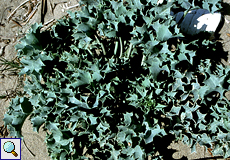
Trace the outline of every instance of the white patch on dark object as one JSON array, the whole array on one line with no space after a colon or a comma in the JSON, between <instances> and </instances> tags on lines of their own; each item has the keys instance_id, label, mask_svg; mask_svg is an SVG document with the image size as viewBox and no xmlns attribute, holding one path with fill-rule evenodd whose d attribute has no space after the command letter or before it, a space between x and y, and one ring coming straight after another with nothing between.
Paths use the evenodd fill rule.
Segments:
<instances>
[{"instance_id":1,"label":"white patch on dark object","mask_svg":"<svg viewBox=\"0 0 230 160\"><path fill-rule=\"evenodd\" d=\"M220 13L211 13L207 10L203 9L195 9L197 10L193 10L189 11L184 17L184 12L179 12L175 14L172 12L171 11L171 15L175 17L176 22L177 22L179 27L183 33L187 34L192 36L197 34L203 31L208 31L206 32L214 33L216 30L219 24L220 24L221 18L222 17Z\"/></svg>"}]
</instances>

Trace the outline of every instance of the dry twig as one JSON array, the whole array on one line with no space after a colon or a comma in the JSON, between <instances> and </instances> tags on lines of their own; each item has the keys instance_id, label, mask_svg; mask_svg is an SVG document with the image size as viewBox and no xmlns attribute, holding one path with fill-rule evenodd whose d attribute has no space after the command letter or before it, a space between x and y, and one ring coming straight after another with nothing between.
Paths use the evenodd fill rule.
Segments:
<instances>
[{"instance_id":1,"label":"dry twig","mask_svg":"<svg viewBox=\"0 0 230 160\"><path fill-rule=\"evenodd\" d=\"M9 133L6 126L2 125L0 128L0 135L4 137L3 138L7 137L9 134Z\"/></svg>"},{"instance_id":2,"label":"dry twig","mask_svg":"<svg viewBox=\"0 0 230 160\"><path fill-rule=\"evenodd\" d=\"M24 16L25 17L27 17L32 11L33 6L34 6L32 2L33 1L29 1L30 3L29 8L27 12Z\"/></svg>"},{"instance_id":3,"label":"dry twig","mask_svg":"<svg viewBox=\"0 0 230 160\"><path fill-rule=\"evenodd\" d=\"M12 22L13 22L17 25L16 26L22 27L22 25L18 22L12 19L11 18ZM12 28L13 28L13 27L12 26Z\"/></svg>"},{"instance_id":4,"label":"dry twig","mask_svg":"<svg viewBox=\"0 0 230 160\"><path fill-rule=\"evenodd\" d=\"M15 8L13 12L12 11L10 15L7 19L8 23L9 22L14 14L15 14L18 9L25 4L31 0L27 0L25 1L17 7Z\"/></svg>"},{"instance_id":5,"label":"dry twig","mask_svg":"<svg viewBox=\"0 0 230 160\"><path fill-rule=\"evenodd\" d=\"M48 25L48 24L53 22L55 19L52 19L43 24L44 26Z\"/></svg>"},{"instance_id":6,"label":"dry twig","mask_svg":"<svg viewBox=\"0 0 230 160\"><path fill-rule=\"evenodd\" d=\"M41 4L36 0L35 1L29 0L27 0L24 2L14 9L14 10L7 19L9 23L10 20L12 20L17 26L22 27L24 24L25 26L28 22L33 16L37 10L39 5ZM27 13L23 15L25 16L22 17L27 17L20 20L18 21L21 21L25 22L21 24L17 21L12 19L13 16L19 8L26 4L28 1L29 3L29 5Z\"/></svg>"},{"instance_id":7,"label":"dry twig","mask_svg":"<svg viewBox=\"0 0 230 160\"><path fill-rule=\"evenodd\" d=\"M66 2L62 7L64 8L62 9L68 10L79 6L79 4L74 5L72 6L68 6Z\"/></svg>"},{"instance_id":8,"label":"dry twig","mask_svg":"<svg viewBox=\"0 0 230 160\"><path fill-rule=\"evenodd\" d=\"M28 17L26 21L27 22L25 22L20 25L24 25L28 23L28 22L33 16L37 10L39 5L41 4L39 3L37 3L37 4L34 8L33 10Z\"/></svg>"},{"instance_id":9,"label":"dry twig","mask_svg":"<svg viewBox=\"0 0 230 160\"><path fill-rule=\"evenodd\" d=\"M2 47L1 46L0 52L0 56L4 56L5 54L5 49L6 45Z\"/></svg>"}]
</instances>

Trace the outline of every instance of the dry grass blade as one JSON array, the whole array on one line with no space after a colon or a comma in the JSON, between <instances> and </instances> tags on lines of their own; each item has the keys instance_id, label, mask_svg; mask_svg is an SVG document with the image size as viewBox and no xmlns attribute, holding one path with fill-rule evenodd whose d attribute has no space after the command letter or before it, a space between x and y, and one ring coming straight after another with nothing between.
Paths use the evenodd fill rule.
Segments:
<instances>
[{"instance_id":1,"label":"dry grass blade","mask_svg":"<svg viewBox=\"0 0 230 160\"><path fill-rule=\"evenodd\" d=\"M8 23L10 21L12 17L16 12L19 8L31 0L27 0L25 1L17 7L14 9L14 10L7 19Z\"/></svg>"},{"instance_id":2,"label":"dry grass blade","mask_svg":"<svg viewBox=\"0 0 230 160\"><path fill-rule=\"evenodd\" d=\"M6 95L2 95L1 94L0 99L5 99L5 101L9 100L11 98L15 97L17 95L13 92L9 94L7 90L6 91Z\"/></svg>"},{"instance_id":3,"label":"dry grass blade","mask_svg":"<svg viewBox=\"0 0 230 160\"><path fill-rule=\"evenodd\" d=\"M32 12L33 5L34 6L31 0L30 3L27 13L23 16L26 17Z\"/></svg>"},{"instance_id":4,"label":"dry grass blade","mask_svg":"<svg viewBox=\"0 0 230 160\"><path fill-rule=\"evenodd\" d=\"M1 46L0 52L0 56L4 56L5 54L5 49L6 45L2 47Z\"/></svg>"},{"instance_id":5,"label":"dry grass blade","mask_svg":"<svg viewBox=\"0 0 230 160\"><path fill-rule=\"evenodd\" d=\"M48 24L53 22L55 19L52 19L47 22L43 24L45 25L49 25Z\"/></svg>"},{"instance_id":6,"label":"dry grass blade","mask_svg":"<svg viewBox=\"0 0 230 160\"><path fill-rule=\"evenodd\" d=\"M22 25L18 22L12 19L12 20L16 25L17 26L22 27ZM12 26L12 28L13 28L13 27Z\"/></svg>"},{"instance_id":7,"label":"dry grass blade","mask_svg":"<svg viewBox=\"0 0 230 160\"><path fill-rule=\"evenodd\" d=\"M20 63L16 62L15 63L16 58L10 61L2 57L0 57L0 65L5 67L2 69L0 69L1 72L6 71L16 72L21 68Z\"/></svg>"},{"instance_id":8,"label":"dry grass blade","mask_svg":"<svg viewBox=\"0 0 230 160\"><path fill-rule=\"evenodd\" d=\"M23 140L24 144L30 153L35 157L35 155L27 146L24 140L23 138Z\"/></svg>"},{"instance_id":9,"label":"dry grass blade","mask_svg":"<svg viewBox=\"0 0 230 160\"><path fill-rule=\"evenodd\" d=\"M212 158L213 156L212 152L211 154L212 149L210 148L207 149L207 150L211 156Z\"/></svg>"},{"instance_id":10,"label":"dry grass blade","mask_svg":"<svg viewBox=\"0 0 230 160\"><path fill-rule=\"evenodd\" d=\"M33 16L37 10L39 5L41 4L39 3L38 2L36 6L35 6L33 10L27 18L26 22L25 22L20 25L24 25L28 23L28 22Z\"/></svg>"},{"instance_id":11,"label":"dry grass blade","mask_svg":"<svg viewBox=\"0 0 230 160\"><path fill-rule=\"evenodd\" d=\"M67 4L66 4L62 6L64 7L63 8L66 10L68 10L79 6L79 4L78 4L71 6L67 6Z\"/></svg>"},{"instance_id":12,"label":"dry grass blade","mask_svg":"<svg viewBox=\"0 0 230 160\"><path fill-rule=\"evenodd\" d=\"M6 126L2 125L0 128L0 135L4 137L3 138L7 137L9 134L9 133Z\"/></svg>"}]
</instances>

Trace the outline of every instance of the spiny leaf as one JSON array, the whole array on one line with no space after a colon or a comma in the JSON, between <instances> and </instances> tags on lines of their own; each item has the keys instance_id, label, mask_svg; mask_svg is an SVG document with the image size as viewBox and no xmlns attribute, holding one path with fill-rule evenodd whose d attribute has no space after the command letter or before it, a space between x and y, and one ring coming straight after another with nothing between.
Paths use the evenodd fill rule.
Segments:
<instances>
[{"instance_id":1,"label":"spiny leaf","mask_svg":"<svg viewBox=\"0 0 230 160\"><path fill-rule=\"evenodd\" d=\"M172 33L169 31L169 27L163 24L160 24L158 20L157 23L156 21L153 25L154 30L155 29L157 35L157 39L160 41L165 41L172 37Z\"/></svg>"},{"instance_id":2,"label":"spiny leaf","mask_svg":"<svg viewBox=\"0 0 230 160\"><path fill-rule=\"evenodd\" d=\"M75 83L74 81L71 85L72 86L75 88L76 87L91 83L92 81L91 74L88 72L81 72L77 78L78 78Z\"/></svg>"},{"instance_id":3,"label":"spiny leaf","mask_svg":"<svg viewBox=\"0 0 230 160\"><path fill-rule=\"evenodd\" d=\"M37 132L38 132L38 131L40 127L45 121L46 120L38 116L37 116L33 118L32 117L31 121L33 125L33 130Z\"/></svg>"},{"instance_id":4,"label":"spiny leaf","mask_svg":"<svg viewBox=\"0 0 230 160\"><path fill-rule=\"evenodd\" d=\"M126 126L129 126L131 124L132 120L132 118L131 118L133 115L133 113L125 113L124 116L124 122Z\"/></svg>"},{"instance_id":5,"label":"spiny leaf","mask_svg":"<svg viewBox=\"0 0 230 160\"><path fill-rule=\"evenodd\" d=\"M161 63L159 59L157 58L152 58L147 61L147 62L151 64L151 67L149 67L150 72L152 75L154 80L156 80L158 75L159 74L161 70L160 65Z\"/></svg>"},{"instance_id":6,"label":"spiny leaf","mask_svg":"<svg viewBox=\"0 0 230 160\"><path fill-rule=\"evenodd\" d=\"M135 147L135 151L134 155L135 159L141 160L142 158L143 160L144 154L144 153L139 145L138 145Z\"/></svg>"},{"instance_id":7,"label":"spiny leaf","mask_svg":"<svg viewBox=\"0 0 230 160\"><path fill-rule=\"evenodd\" d=\"M38 58L37 60L32 60L22 59L21 62L22 63L26 66L21 70L21 74L25 74L29 72L30 73L34 71L38 72L43 68L41 67L46 65L40 60L42 59Z\"/></svg>"}]
</instances>

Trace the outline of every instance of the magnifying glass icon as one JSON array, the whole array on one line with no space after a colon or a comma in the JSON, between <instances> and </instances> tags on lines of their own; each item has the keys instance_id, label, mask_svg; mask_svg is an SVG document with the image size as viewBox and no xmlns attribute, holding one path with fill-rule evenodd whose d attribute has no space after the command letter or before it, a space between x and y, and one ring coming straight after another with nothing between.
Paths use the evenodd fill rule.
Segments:
<instances>
[{"instance_id":1,"label":"magnifying glass icon","mask_svg":"<svg viewBox=\"0 0 230 160\"><path fill-rule=\"evenodd\" d=\"M14 150L15 150L15 146L13 142L9 141L8 141L4 143L3 147L4 151L8 153L12 153L16 158L18 155Z\"/></svg>"}]
</instances>

